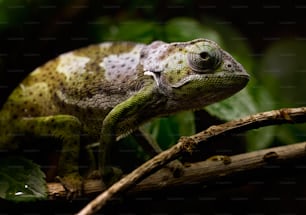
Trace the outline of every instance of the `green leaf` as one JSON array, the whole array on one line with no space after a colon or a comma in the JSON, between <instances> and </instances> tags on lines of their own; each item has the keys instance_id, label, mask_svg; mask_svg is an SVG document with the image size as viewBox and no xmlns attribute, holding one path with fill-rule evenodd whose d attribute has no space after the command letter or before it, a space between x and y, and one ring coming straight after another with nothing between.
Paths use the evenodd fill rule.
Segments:
<instances>
[{"instance_id":1,"label":"green leaf","mask_svg":"<svg viewBox=\"0 0 306 215\"><path fill-rule=\"evenodd\" d=\"M157 140L157 141L160 145L162 149L166 149L176 143L181 136L187 136L191 135L195 133L195 127L194 114L191 112L183 112L167 117L169 118L158 118L150 122L149 122L143 126L146 131L151 134L153 138Z\"/></svg>"},{"instance_id":2,"label":"green leaf","mask_svg":"<svg viewBox=\"0 0 306 215\"><path fill-rule=\"evenodd\" d=\"M47 190L45 178L45 174L41 171L39 165L38 165L27 159L20 157L11 156L9 157L5 157L0 159L0 198L1 198L18 202L24 202L37 200L41 199L45 199L47 196Z\"/></svg>"},{"instance_id":3,"label":"green leaf","mask_svg":"<svg viewBox=\"0 0 306 215\"><path fill-rule=\"evenodd\" d=\"M246 135L247 141L247 150L249 151L253 151L261 149L267 148L273 143L277 130L275 126L268 126L270 127L265 127L254 130L248 131Z\"/></svg>"},{"instance_id":4,"label":"green leaf","mask_svg":"<svg viewBox=\"0 0 306 215\"><path fill-rule=\"evenodd\" d=\"M270 147L274 140L275 140L275 136L277 133L277 129L273 126L268 126L270 127L265 127L254 130L248 131L246 135L247 141L247 150L250 151L262 149ZM251 84L249 88L248 88L252 97L256 102L256 108L257 106L256 114L257 112L268 111L274 109L275 105L275 101L273 97L271 95L269 91L265 86L258 87L257 88L255 84Z\"/></svg>"},{"instance_id":5,"label":"green leaf","mask_svg":"<svg viewBox=\"0 0 306 215\"><path fill-rule=\"evenodd\" d=\"M214 116L218 117L220 119L227 121L233 120L254 113L258 112L257 111L256 105L251 96L245 88L244 90L229 98L220 102L210 105L204 108L209 113Z\"/></svg>"},{"instance_id":6,"label":"green leaf","mask_svg":"<svg viewBox=\"0 0 306 215\"><path fill-rule=\"evenodd\" d=\"M227 121L238 119L248 115L257 113L262 111L266 111L274 109L275 105L275 101L268 91L264 86L258 87L255 86L259 86L252 81L248 86L240 92L229 98L220 102L205 107L206 111L222 120ZM272 126L260 129L248 131L246 135L247 143L247 150L250 151L266 148L270 146L274 140L277 130Z\"/></svg>"}]
</instances>

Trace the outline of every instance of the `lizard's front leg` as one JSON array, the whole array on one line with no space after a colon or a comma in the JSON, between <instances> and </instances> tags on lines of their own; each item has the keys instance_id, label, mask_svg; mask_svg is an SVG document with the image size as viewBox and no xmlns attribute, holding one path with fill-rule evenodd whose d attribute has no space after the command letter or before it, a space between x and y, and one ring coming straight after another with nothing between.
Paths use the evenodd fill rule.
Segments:
<instances>
[{"instance_id":1,"label":"lizard's front leg","mask_svg":"<svg viewBox=\"0 0 306 215\"><path fill-rule=\"evenodd\" d=\"M138 120L138 113L147 103L151 98L152 90L153 86L149 86L143 89L136 94L132 96L128 99L114 107L108 114L103 121L100 137L100 143L99 170L101 173L103 178L106 179L107 177L107 181L104 181L108 186L117 180L122 176L116 175L117 169L115 168L109 168L109 160L110 162L109 153L109 149L110 145L116 142L117 135L121 135L136 129L139 125ZM113 170L113 176L109 178L109 170ZM121 123L124 121L126 123ZM123 127L122 125L126 125Z\"/></svg>"},{"instance_id":2,"label":"lizard's front leg","mask_svg":"<svg viewBox=\"0 0 306 215\"><path fill-rule=\"evenodd\" d=\"M128 99L114 107L111 111L105 118L103 122L100 139L100 148L99 165L99 169L103 177L107 176L108 170L113 169L106 166L109 164L109 146L116 141L116 134L123 134L136 129L139 125L139 111L145 111L146 104L148 104L152 99L152 86L147 87L149 88L144 89ZM183 171L183 165L177 165L178 161L176 161L168 166L172 169L175 175L178 171L180 175ZM108 185L114 182L120 177L114 175L110 181L105 181ZM161 150L158 145L154 147L150 146L154 151L157 155ZM118 170L113 167L114 172Z\"/></svg>"},{"instance_id":3,"label":"lizard's front leg","mask_svg":"<svg viewBox=\"0 0 306 215\"><path fill-rule=\"evenodd\" d=\"M81 124L79 120L75 117L70 115L56 115L54 116L37 117L29 118L21 118L15 122L16 126L16 130L22 133L28 134L35 137L41 137L54 138L56 142L61 141L62 146L57 167L57 173L61 181L68 193L67 197L69 198L81 195L82 187L82 179L79 173L79 169L78 162L80 146L80 140Z\"/></svg>"}]
</instances>

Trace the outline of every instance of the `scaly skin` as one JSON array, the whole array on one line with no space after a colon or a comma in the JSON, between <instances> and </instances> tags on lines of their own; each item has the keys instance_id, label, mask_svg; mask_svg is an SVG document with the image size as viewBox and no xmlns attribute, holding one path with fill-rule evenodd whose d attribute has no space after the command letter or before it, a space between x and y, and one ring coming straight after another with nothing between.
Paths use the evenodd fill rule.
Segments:
<instances>
[{"instance_id":1,"label":"scaly skin","mask_svg":"<svg viewBox=\"0 0 306 215\"><path fill-rule=\"evenodd\" d=\"M11 94L0 112L0 149L17 149L23 142L23 135L34 137L49 136L62 142L62 152L59 159L58 174L68 184L72 192L79 192L81 185L81 178L78 172L78 160L80 144L80 134L89 136L91 140L100 142L100 172L104 174L108 146L135 129L143 123L155 117L172 114L179 111L199 108L226 98L241 90L247 84L249 77L241 65L215 43L205 39L198 39L193 41L178 43L166 43L159 41L154 42L148 45L126 42L104 43L90 46L61 55L34 70Z\"/></svg>"}]
</instances>

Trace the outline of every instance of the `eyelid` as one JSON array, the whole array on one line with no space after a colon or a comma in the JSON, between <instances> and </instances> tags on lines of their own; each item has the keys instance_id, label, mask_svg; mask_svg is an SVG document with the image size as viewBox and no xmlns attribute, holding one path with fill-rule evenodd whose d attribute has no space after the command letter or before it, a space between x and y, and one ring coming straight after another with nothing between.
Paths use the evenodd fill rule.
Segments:
<instances>
[{"instance_id":1,"label":"eyelid","mask_svg":"<svg viewBox=\"0 0 306 215\"><path fill-rule=\"evenodd\" d=\"M208 47L207 50L202 50L205 48L203 47L200 51L198 46L197 52L193 51L188 53L187 56L187 61L190 67L195 71L199 73L206 73L210 72L215 69L220 65L222 55L219 49ZM203 58L204 57L200 55L204 53L206 53L207 57Z\"/></svg>"}]
</instances>

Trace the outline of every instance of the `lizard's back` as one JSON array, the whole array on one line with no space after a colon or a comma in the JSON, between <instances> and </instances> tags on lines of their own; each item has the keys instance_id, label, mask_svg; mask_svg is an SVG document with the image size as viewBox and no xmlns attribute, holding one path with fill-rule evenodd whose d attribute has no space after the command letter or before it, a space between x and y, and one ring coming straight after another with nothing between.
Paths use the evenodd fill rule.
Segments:
<instances>
[{"instance_id":1,"label":"lizard's back","mask_svg":"<svg viewBox=\"0 0 306 215\"><path fill-rule=\"evenodd\" d=\"M63 54L39 67L30 74L12 93L3 107L0 113L1 125L8 124L7 128L10 129L14 122L21 118L25 118L65 114L72 115L85 122L93 122L99 119L100 127L103 119L112 108L138 91L144 83L141 79L146 79L140 67L139 60L140 50L145 45L127 42L119 42L115 43L102 43L97 45L93 45ZM89 130L95 133L100 131L91 130L98 126L93 125ZM1 132L6 132L4 128Z\"/></svg>"}]
</instances>

